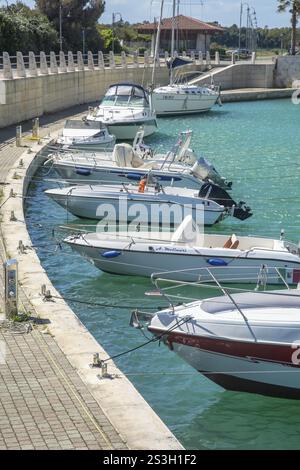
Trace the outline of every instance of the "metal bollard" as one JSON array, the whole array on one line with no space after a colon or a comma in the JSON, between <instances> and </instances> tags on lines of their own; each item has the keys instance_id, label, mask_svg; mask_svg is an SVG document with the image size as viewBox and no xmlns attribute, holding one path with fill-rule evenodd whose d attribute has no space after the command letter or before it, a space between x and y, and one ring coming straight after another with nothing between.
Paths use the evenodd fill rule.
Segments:
<instances>
[{"instance_id":1,"label":"metal bollard","mask_svg":"<svg viewBox=\"0 0 300 470\"><path fill-rule=\"evenodd\" d=\"M32 132L32 139L34 140L38 140L39 138L39 118L34 118L32 122L33 123Z\"/></svg>"},{"instance_id":2,"label":"metal bollard","mask_svg":"<svg viewBox=\"0 0 300 470\"><path fill-rule=\"evenodd\" d=\"M22 145L22 126L17 126L16 129L16 145L17 147L21 147Z\"/></svg>"}]
</instances>

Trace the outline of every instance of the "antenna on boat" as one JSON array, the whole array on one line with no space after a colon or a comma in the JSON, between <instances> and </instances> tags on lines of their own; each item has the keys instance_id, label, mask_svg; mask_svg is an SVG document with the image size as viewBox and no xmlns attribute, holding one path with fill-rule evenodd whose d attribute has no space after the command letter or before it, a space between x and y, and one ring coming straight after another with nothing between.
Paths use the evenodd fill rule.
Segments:
<instances>
[{"instance_id":1,"label":"antenna on boat","mask_svg":"<svg viewBox=\"0 0 300 470\"><path fill-rule=\"evenodd\" d=\"M285 229L281 229L280 236L280 240L284 240L285 236Z\"/></svg>"}]
</instances>

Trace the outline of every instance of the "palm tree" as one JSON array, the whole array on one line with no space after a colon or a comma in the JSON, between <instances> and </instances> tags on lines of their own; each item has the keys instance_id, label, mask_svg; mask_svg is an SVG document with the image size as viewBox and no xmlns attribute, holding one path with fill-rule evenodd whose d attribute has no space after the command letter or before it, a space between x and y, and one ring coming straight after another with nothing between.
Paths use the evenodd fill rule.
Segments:
<instances>
[{"instance_id":1,"label":"palm tree","mask_svg":"<svg viewBox=\"0 0 300 470\"><path fill-rule=\"evenodd\" d=\"M291 54L295 56L296 50L296 43L297 27L298 19L300 12L300 0L278 0L278 12L284 12L288 9L290 10L289 11L292 15L291 21L292 25L291 47Z\"/></svg>"}]
</instances>

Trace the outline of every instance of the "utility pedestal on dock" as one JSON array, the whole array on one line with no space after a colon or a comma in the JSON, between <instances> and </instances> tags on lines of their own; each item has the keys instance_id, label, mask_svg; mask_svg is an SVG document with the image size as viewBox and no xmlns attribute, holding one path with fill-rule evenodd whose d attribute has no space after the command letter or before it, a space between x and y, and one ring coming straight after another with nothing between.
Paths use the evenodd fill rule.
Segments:
<instances>
[{"instance_id":1,"label":"utility pedestal on dock","mask_svg":"<svg viewBox=\"0 0 300 470\"><path fill-rule=\"evenodd\" d=\"M4 262L5 284L5 310L6 318L9 319L14 316L18 314L18 264L16 259L12 259Z\"/></svg>"}]
</instances>

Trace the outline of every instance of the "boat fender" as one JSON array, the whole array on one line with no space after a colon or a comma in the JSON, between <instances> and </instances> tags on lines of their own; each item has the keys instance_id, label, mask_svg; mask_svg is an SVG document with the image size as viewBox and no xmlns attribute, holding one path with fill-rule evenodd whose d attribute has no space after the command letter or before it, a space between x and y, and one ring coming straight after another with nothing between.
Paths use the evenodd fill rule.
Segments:
<instances>
[{"instance_id":1,"label":"boat fender","mask_svg":"<svg viewBox=\"0 0 300 470\"><path fill-rule=\"evenodd\" d=\"M215 266L219 267L223 266L227 266L228 264L225 260L216 258L212 258L214 259L210 259L206 260L208 264L212 265L210 266Z\"/></svg>"},{"instance_id":2,"label":"boat fender","mask_svg":"<svg viewBox=\"0 0 300 470\"><path fill-rule=\"evenodd\" d=\"M92 171L90 169L86 168L82 168L78 167L80 168L76 168L76 174L84 176L88 176L92 174Z\"/></svg>"},{"instance_id":3,"label":"boat fender","mask_svg":"<svg viewBox=\"0 0 300 470\"><path fill-rule=\"evenodd\" d=\"M105 258L109 258L108 259L117 257L121 255L121 252L113 250L111 251L106 251L108 252L101 253L101 256Z\"/></svg>"},{"instance_id":4,"label":"boat fender","mask_svg":"<svg viewBox=\"0 0 300 470\"><path fill-rule=\"evenodd\" d=\"M140 181L141 177L141 175L137 173L127 173L126 177L129 179Z\"/></svg>"}]
</instances>

